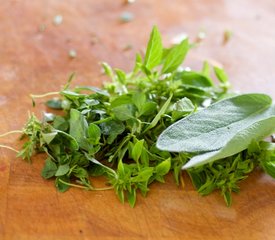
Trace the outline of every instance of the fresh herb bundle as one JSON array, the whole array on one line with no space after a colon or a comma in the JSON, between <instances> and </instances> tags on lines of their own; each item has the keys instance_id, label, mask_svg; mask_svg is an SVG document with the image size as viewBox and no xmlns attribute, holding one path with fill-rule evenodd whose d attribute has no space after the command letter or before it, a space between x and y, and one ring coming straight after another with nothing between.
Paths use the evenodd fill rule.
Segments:
<instances>
[{"instance_id":1,"label":"fresh herb bundle","mask_svg":"<svg viewBox=\"0 0 275 240\"><path fill-rule=\"evenodd\" d=\"M190 47L187 39L169 48L163 48L159 31L153 27L144 58L138 53L133 72L126 73L120 69L113 69L106 63L102 63L105 73L112 79L101 88L86 86L70 88L73 75L59 93L59 97L46 102L49 108L63 110L59 116L46 112L41 122L32 114L22 131L27 140L18 155L29 161L36 152L44 152L47 156L41 176L47 179L55 178L55 185L61 193L73 186L89 190L104 190L113 188L121 201L127 200L131 206L135 206L137 190L145 197L149 190L148 186L155 181L164 182L164 176L172 171L176 181L179 185L182 166L186 169L195 187L201 195L206 195L217 189L221 190L227 205L231 205L231 191L239 192L238 182L247 176L257 165L275 178L275 145L260 140L274 132L275 124L272 101L268 96L260 94L250 94L235 96L227 93L229 85L226 73L218 67L213 68L218 84L212 79L212 67L205 61L202 71L191 71L180 67ZM107 188L95 188L90 177L103 176L107 176ZM39 96L33 95L33 99L50 95L51 93ZM206 103L215 103L207 108Z\"/></svg>"}]
</instances>

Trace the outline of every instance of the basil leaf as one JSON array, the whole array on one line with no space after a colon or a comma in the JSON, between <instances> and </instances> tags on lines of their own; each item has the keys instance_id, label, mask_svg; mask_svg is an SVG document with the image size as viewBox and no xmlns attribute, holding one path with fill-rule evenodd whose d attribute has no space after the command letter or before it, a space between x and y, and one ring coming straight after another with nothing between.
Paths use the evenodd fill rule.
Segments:
<instances>
[{"instance_id":1,"label":"basil leaf","mask_svg":"<svg viewBox=\"0 0 275 240\"><path fill-rule=\"evenodd\" d=\"M219 81L223 83L227 83L228 81L228 77L224 70L221 68L219 68L215 66L214 69L215 74Z\"/></svg>"},{"instance_id":2,"label":"basil leaf","mask_svg":"<svg viewBox=\"0 0 275 240\"><path fill-rule=\"evenodd\" d=\"M188 39L185 39L179 44L173 47L168 53L165 58L162 70L162 73L168 73L172 72L178 68L180 66L184 59L188 51L189 47Z\"/></svg>"},{"instance_id":3,"label":"basil leaf","mask_svg":"<svg viewBox=\"0 0 275 240\"><path fill-rule=\"evenodd\" d=\"M135 144L132 151L132 156L135 161L138 162L139 159L142 153L144 141L144 139L140 140L138 140Z\"/></svg>"},{"instance_id":4,"label":"basil leaf","mask_svg":"<svg viewBox=\"0 0 275 240\"><path fill-rule=\"evenodd\" d=\"M130 119L134 117L134 109L132 104L125 104L118 106L114 108L113 107L113 112L116 118L117 119L123 121Z\"/></svg>"},{"instance_id":5,"label":"basil leaf","mask_svg":"<svg viewBox=\"0 0 275 240\"><path fill-rule=\"evenodd\" d=\"M213 86L214 85L211 79L205 75L201 73L190 71L184 71L176 74L176 78L181 80L182 84L186 85L191 87L191 86L204 88L208 88Z\"/></svg>"},{"instance_id":6,"label":"basil leaf","mask_svg":"<svg viewBox=\"0 0 275 240\"><path fill-rule=\"evenodd\" d=\"M153 29L151 33L149 42L148 43L145 57L144 62L144 66L149 70L156 66L161 62L163 49L162 44L161 36L157 28L158 27L153 27Z\"/></svg>"},{"instance_id":7,"label":"basil leaf","mask_svg":"<svg viewBox=\"0 0 275 240\"><path fill-rule=\"evenodd\" d=\"M162 176L166 175L169 171L171 167L171 159L170 158L166 159L165 161L163 161L157 165L155 169L157 174L161 176Z\"/></svg>"}]
</instances>

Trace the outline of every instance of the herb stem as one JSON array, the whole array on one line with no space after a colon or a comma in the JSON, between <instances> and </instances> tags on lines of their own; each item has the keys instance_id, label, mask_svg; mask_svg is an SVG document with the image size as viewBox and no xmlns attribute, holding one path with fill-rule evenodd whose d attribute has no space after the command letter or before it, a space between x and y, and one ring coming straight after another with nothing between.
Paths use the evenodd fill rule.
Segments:
<instances>
[{"instance_id":1,"label":"herb stem","mask_svg":"<svg viewBox=\"0 0 275 240\"><path fill-rule=\"evenodd\" d=\"M83 186L75 184L69 183L65 181L61 180L63 179L59 179L57 180L64 184L68 186L75 187L83 189L87 189L85 190L90 189L94 189L92 188L89 186L90 187L84 186Z\"/></svg>"},{"instance_id":2,"label":"herb stem","mask_svg":"<svg viewBox=\"0 0 275 240\"><path fill-rule=\"evenodd\" d=\"M111 119L112 121L112 117L107 117L109 118L106 118L96 121L93 122L93 124L99 124L110 121Z\"/></svg>"},{"instance_id":3,"label":"herb stem","mask_svg":"<svg viewBox=\"0 0 275 240\"><path fill-rule=\"evenodd\" d=\"M23 134L23 131L21 130L12 130L14 131L10 131L3 134L0 134L0 137L2 137L12 134L19 133Z\"/></svg>"},{"instance_id":4,"label":"herb stem","mask_svg":"<svg viewBox=\"0 0 275 240\"><path fill-rule=\"evenodd\" d=\"M44 94L38 95L34 95L32 94L30 95L32 99L39 98L43 98L48 96L57 95L61 92L49 92Z\"/></svg>"},{"instance_id":5,"label":"herb stem","mask_svg":"<svg viewBox=\"0 0 275 240\"><path fill-rule=\"evenodd\" d=\"M0 148L5 148L13 151L17 153L18 153L20 152L15 149L9 146L4 145L0 145Z\"/></svg>"},{"instance_id":6,"label":"herb stem","mask_svg":"<svg viewBox=\"0 0 275 240\"><path fill-rule=\"evenodd\" d=\"M97 188L92 188L91 190L97 191L101 191L110 190L114 188L113 186L109 187Z\"/></svg>"},{"instance_id":7,"label":"herb stem","mask_svg":"<svg viewBox=\"0 0 275 240\"><path fill-rule=\"evenodd\" d=\"M101 191L110 190L114 188L113 186L109 187L99 188L95 188L91 186L83 186L76 184L69 183L61 179L57 180L64 184L68 186L75 187L83 189L97 191Z\"/></svg>"},{"instance_id":8,"label":"herb stem","mask_svg":"<svg viewBox=\"0 0 275 240\"><path fill-rule=\"evenodd\" d=\"M111 159L111 160L115 158L118 154L119 152L126 143L128 143L133 136L134 135L130 134L126 137L125 138L119 145L115 153L114 153L112 158ZM109 162L111 162L110 159Z\"/></svg>"}]
</instances>

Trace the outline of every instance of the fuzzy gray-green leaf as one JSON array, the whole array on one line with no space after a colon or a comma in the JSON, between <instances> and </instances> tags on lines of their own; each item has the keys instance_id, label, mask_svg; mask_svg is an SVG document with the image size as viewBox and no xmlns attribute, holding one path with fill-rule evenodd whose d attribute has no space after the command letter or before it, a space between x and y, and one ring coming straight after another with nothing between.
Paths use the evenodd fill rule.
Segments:
<instances>
[{"instance_id":1,"label":"fuzzy gray-green leaf","mask_svg":"<svg viewBox=\"0 0 275 240\"><path fill-rule=\"evenodd\" d=\"M157 147L162 150L173 152L188 152L192 153L216 151L223 147L239 132L245 129L251 125L261 120L265 119L272 114L270 110L266 110L271 104L272 100L269 96L262 94L245 94L222 100L201 111L190 115L167 128L160 136L157 142Z\"/></svg>"}]
</instances>

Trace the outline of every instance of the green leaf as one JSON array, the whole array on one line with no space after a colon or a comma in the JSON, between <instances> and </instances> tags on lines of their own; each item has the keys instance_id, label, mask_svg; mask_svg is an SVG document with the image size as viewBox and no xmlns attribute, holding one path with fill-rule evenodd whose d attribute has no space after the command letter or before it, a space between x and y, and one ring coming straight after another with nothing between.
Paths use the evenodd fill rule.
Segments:
<instances>
[{"instance_id":1,"label":"green leaf","mask_svg":"<svg viewBox=\"0 0 275 240\"><path fill-rule=\"evenodd\" d=\"M70 135L73 137L80 143L84 136L85 137L87 133L88 125L86 120L83 115L79 111L75 109L71 109L70 112Z\"/></svg>"},{"instance_id":2,"label":"green leaf","mask_svg":"<svg viewBox=\"0 0 275 240\"><path fill-rule=\"evenodd\" d=\"M232 204L232 199L231 192L230 191L226 191L223 193L224 199L225 201L227 206L230 207Z\"/></svg>"},{"instance_id":3,"label":"green leaf","mask_svg":"<svg viewBox=\"0 0 275 240\"><path fill-rule=\"evenodd\" d=\"M118 163L117 170L117 174L121 177L123 177L125 174L125 170L124 165L122 161L122 159L120 159Z\"/></svg>"},{"instance_id":4,"label":"green leaf","mask_svg":"<svg viewBox=\"0 0 275 240\"><path fill-rule=\"evenodd\" d=\"M147 183L149 179L150 179L153 174L154 168L152 167L143 167L138 173L138 175L134 177L132 177L131 182L136 183L145 182Z\"/></svg>"},{"instance_id":5,"label":"green leaf","mask_svg":"<svg viewBox=\"0 0 275 240\"><path fill-rule=\"evenodd\" d=\"M101 131L99 127L95 124L91 123L88 128L88 135L90 139L91 137L93 144L98 144L101 136Z\"/></svg>"},{"instance_id":6,"label":"green leaf","mask_svg":"<svg viewBox=\"0 0 275 240\"><path fill-rule=\"evenodd\" d=\"M179 44L173 47L168 53L165 58L162 70L162 73L168 73L172 72L178 68L182 63L188 51L189 47L188 39L185 39Z\"/></svg>"},{"instance_id":7,"label":"green leaf","mask_svg":"<svg viewBox=\"0 0 275 240\"><path fill-rule=\"evenodd\" d=\"M83 94L68 90L62 90L64 91L60 92L60 94L70 99L81 98L82 98L88 95L84 94Z\"/></svg>"},{"instance_id":8,"label":"green leaf","mask_svg":"<svg viewBox=\"0 0 275 240\"><path fill-rule=\"evenodd\" d=\"M173 104L172 110L172 118L176 120L177 119L183 116L184 116L189 113L193 112L195 110L195 106L193 104L191 100L185 97L181 99L180 100Z\"/></svg>"},{"instance_id":9,"label":"green leaf","mask_svg":"<svg viewBox=\"0 0 275 240\"><path fill-rule=\"evenodd\" d=\"M140 140L138 140L135 144L132 151L132 156L135 161L138 162L139 159L142 153L143 149L144 139Z\"/></svg>"},{"instance_id":10,"label":"green leaf","mask_svg":"<svg viewBox=\"0 0 275 240\"><path fill-rule=\"evenodd\" d=\"M133 93L132 100L134 104L137 108L139 112L141 112L145 103L146 103L146 95L144 93L140 92L136 92L134 95Z\"/></svg>"},{"instance_id":11,"label":"green leaf","mask_svg":"<svg viewBox=\"0 0 275 240\"><path fill-rule=\"evenodd\" d=\"M79 166L75 168L74 167L73 172L74 176L80 179L88 179L89 176L87 170L82 167L79 167Z\"/></svg>"},{"instance_id":12,"label":"green leaf","mask_svg":"<svg viewBox=\"0 0 275 240\"><path fill-rule=\"evenodd\" d=\"M62 131L66 131L69 127L69 125L67 121L62 117L60 116L56 116L53 122L53 126L54 128Z\"/></svg>"},{"instance_id":13,"label":"green leaf","mask_svg":"<svg viewBox=\"0 0 275 240\"><path fill-rule=\"evenodd\" d=\"M192 71L182 71L184 72L177 73L176 78L181 80L182 84L187 85L185 86L190 86L204 88L208 88L213 86L214 85L211 79L208 77L200 73Z\"/></svg>"},{"instance_id":14,"label":"green leaf","mask_svg":"<svg viewBox=\"0 0 275 240\"><path fill-rule=\"evenodd\" d=\"M64 183L70 183L70 179L66 176L59 176L61 177L57 177L55 181L55 185L59 192L64 192L66 191L71 187L67 184Z\"/></svg>"},{"instance_id":15,"label":"green leaf","mask_svg":"<svg viewBox=\"0 0 275 240\"><path fill-rule=\"evenodd\" d=\"M94 158L90 156L86 153L85 152L85 157L90 161L95 164L99 166L103 169L104 169L104 171L110 174L114 177L117 178L117 175L115 171L107 166L101 163L97 160Z\"/></svg>"},{"instance_id":16,"label":"green leaf","mask_svg":"<svg viewBox=\"0 0 275 240\"><path fill-rule=\"evenodd\" d=\"M245 127L234 134L224 146L218 150L204 153L205 154L198 155L190 159L188 163L183 166L183 169L186 169L192 167L201 165L210 162L227 157L231 156L240 152L248 148L252 140L256 139L258 141L264 138L270 134L275 131L275 109L273 106L273 116L267 118L259 121L259 120L255 122L250 125ZM224 136L220 136L221 138Z\"/></svg>"},{"instance_id":17,"label":"green leaf","mask_svg":"<svg viewBox=\"0 0 275 240\"><path fill-rule=\"evenodd\" d=\"M80 87L75 87L75 91L84 90L88 90L98 94L101 95L108 97L111 95L108 93L109 92L105 90L97 87L91 86L82 86Z\"/></svg>"},{"instance_id":18,"label":"green leaf","mask_svg":"<svg viewBox=\"0 0 275 240\"><path fill-rule=\"evenodd\" d=\"M261 165L265 172L273 178L275 178L275 160L274 158L271 160L267 161L263 161L262 160Z\"/></svg>"},{"instance_id":19,"label":"green leaf","mask_svg":"<svg viewBox=\"0 0 275 240\"><path fill-rule=\"evenodd\" d=\"M143 105L142 106L140 111L140 115L148 116L153 115L154 115L154 114L157 110L157 103L153 102L147 102Z\"/></svg>"},{"instance_id":20,"label":"green leaf","mask_svg":"<svg viewBox=\"0 0 275 240\"><path fill-rule=\"evenodd\" d=\"M130 192L129 190L128 192L128 196L127 194L128 201L131 207L133 208L135 206L136 200L136 191L133 187Z\"/></svg>"},{"instance_id":21,"label":"green leaf","mask_svg":"<svg viewBox=\"0 0 275 240\"><path fill-rule=\"evenodd\" d=\"M204 61L203 66L202 72L201 72L204 76L209 77L210 77L210 67L208 62L206 61Z\"/></svg>"},{"instance_id":22,"label":"green leaf","mask_svg":"<svg viewBox=\"0 0 275 240\"><path fill-rule=\"evenodd\" d=\"M253 139L251 143L249 145L247 150L248 154L260 153L261 149L259 143L260 142L258 142Z\"/></svg>"},{"instance_id":23,"label":"green leaf","mask_svg":"<svg viewBox=\"0 0 275 240\"><path fill-rule=\"evenodd\" d=\"M69 119L70 127L69 134L76 140L80 147L86 150L89 150L90 147L87 140L88 124L84 116L79 111L75 109L71 109L70 112L70 121Z\"/></svg>"},{"instance_id":24,"label":"green leaf","mask_svg":"<svg viewBox=\"0 0 275 240\"><path fill-rule=\"evenodd\" d=\"M112 109L114 114L116 118L117 119L123 121L125 121L129 119L134 118L134 109L132 104L123 104L125 105L121 105L116 107Z\"/></svg>"},{"instance_id":25,"label":"green leaf","mask_svg":"<svg viewBox=\"0 0 275 240\"><path fill-rule=\"evenodd\" d=\"M136 58L135 65L133 70L132 75L136 74L141 68L142 64L142 58L140 54L138 54L140 53L136 54Z\"/></svg>"},{"instance_id":26,"label":"green leaf","mask_svg":"<svg viewBox=\"0 0 275 240\"><path fill-rule=\"evenodd\" d=\"M171 159L169 158L164 161L160 163L155 167L156 173L157 175L162 176L166 175L170 170L171 166Z\"/></svg>"},{"instance_id":27,"label":"green leaf","mask_svg":"<svg viewBox=\"0 0 275 240\"><path fill-rule=\"evenodd\" d=\"M74 72L72 73L71 73L68 79L66 84L64 85L63 90L67 90L70 86L71 82L72 82L76 75Z\"/></svg>"},{"instance_id":28,"label":"green leaf","mask_svg":"<svg viewBox=\"0 0 275 240\"><path fill-rule=\"evenodd\" d=\"M190 115L167 128L159 137L157 143L157 147L162 150L174 152L188 152L193 153L217 151L226 145L237 133L241 133L240 137L245 137L249 144L253 138L258 139L265 136L270 133L273 129L272 125L268 127L263 128L262 124L258 125L257 123L262 120L270 117L275 112L274 107L269 108L272 101L269 96L262 94L245 94L222 100L212 105L207 108ZM255 128L248 133L247 130L251 125ZM245 145L240 144L241 148L237 148L241 151Z\"/></svg>"},{"instance_id":29,"label":"green leaf","mask_svg":"<svg viewBox=\"0 0 275 240\"><path fill-rule=\"evenodd\" d=\"M48 179L54 176L55 176L57 169L57 167L55 163L48 158L49 159L46 159L44 167L42 170L41 174L44 179Z\"/></svg>"},{"instance_id":30,"label":"green leaf","mask_svg":"<svg viewBox=\"0 0 275 240\"><path fill-rule=\"evenodd\" d=\"M115 69L116 74L118 81L122 84L126 84L126 81L127 77L125 72L119 69Z\"/></svg>"},{"instance_id":31,"label":"green leaf","mask_svg":"<svg viewBox=\"0 0 275 240\"><path fill-rule=\"evenodd\" d=\"M112 79L114 79L114 76L112 68L110 67L108 63L104 62L102 62L101 65L103 67L104 73Z\"/></svg>"},{"instance_id":32,"label":"green leaf","mask_svg":"<svg viewBox=\"0 0 275 240\"><path fill-rule=\"evenodd\" d=\"M124 124L120 121L110 120L112 121L110 121L100 124L101 130L103 135L109 135L112 139L116 138L116 137L124 132L125 128ZM110 142L109 143L110 145Z\"/></svg>"},{"instance_id":33,"label":"green leaf","mask_svg":"<svg viewBox=\"0 0 275 240\"><path fill-rule=\"evenodd\" d=\"M46 103L47 107L54 109L60 110L61 108L62 110L62 101L59 99L50 99L52 100L48 100Z\"/></svg>"},{"instance_id":34,"label":"green leaf","mask_svg":"<svg viewBox=\"0 0 275 240\"><path fill-rule=\"evenodd\" d=\"M43 140L48 144L50 144L54 138L55 138L58 133L56 132L52 132L50 133L42 133Z\"/></svg>"},{"instance_id":35,"label":"green leaf","mask_svg":"<svg viewBox=\"0 0 275 240\"><path fill-rule=\"evenodd\" d=\"M60 165L57 170L55 174L55 176L62 176L68 173L70 169L70 166L67 164L63 164L65 165Z\"/></svg>"},{"instance_id":36,"label":"green leaf","mask_svg":"<svg viewBox=\"0 0 275 240\"><path fill-rule=\"evenodd\" d=\"M156 126L159 121L164 113L165 113L170 104L172 97L172 95L170 95L170 96L163 105L156 116L154 118L150 124L145 130L144 132L145 132L152 128Z\"/></svg>"},{"instance_id":37,"label":"green leaf","mask_svg":"<svg viewBox=\"0 0 275 240\"><path fill-rule=\"evenodd\" d=\"M214 66L214 70L215 74L220 82L225 83L229 82L228 81L228 76L225 72L224 69L216 67L217 66Z\"/></svg>"},{"instance_id":38,"label":"green leaf","mask_svg":"<svg viewBox=\"0 0 275 240\"><path fill-rule=\"evenodd\" d=\"M63 135L64 139L68 140L69 142L70 149L74 151L77 151L79 148L78 141L77 143L76 139L69 134L63 131L62 131L55 129L54 131L58 132L61 135Z\"/></svg>"},{"instance_id":39,"label":"green leaf","mask_svg":"<svg viewBox=\"0 0 275 240\"><path fill-rule=\"evenodd\" d=\"M118 96L111 100L111 107L113 108L123 105L127 104L131 104L132 102L132 97L129 95L123 94L125 95Z\"/></svg>"},{"instance_id":40,"label":"green leaf","mask_svg":"<svg viewBox=\"0 0 275 240\"><path fill-rule=\"evenodd\" d=\"M152 31L150 37L147 47L146 53L144 61L144 65L148 70L152 70L151 69L159 64L160 64L162 57L162 50L163 52L161 36L157 28L157 27L154 26Z\"/></svg>"}]
</instances>

